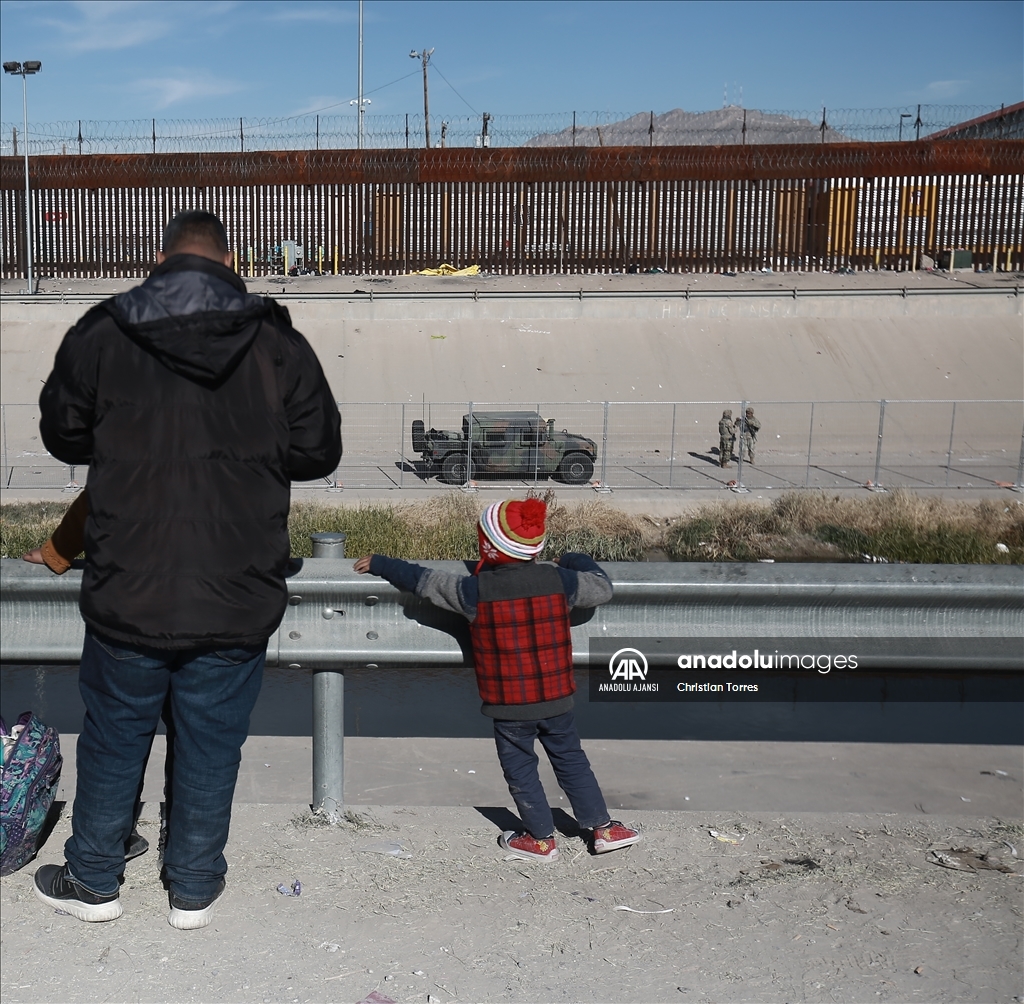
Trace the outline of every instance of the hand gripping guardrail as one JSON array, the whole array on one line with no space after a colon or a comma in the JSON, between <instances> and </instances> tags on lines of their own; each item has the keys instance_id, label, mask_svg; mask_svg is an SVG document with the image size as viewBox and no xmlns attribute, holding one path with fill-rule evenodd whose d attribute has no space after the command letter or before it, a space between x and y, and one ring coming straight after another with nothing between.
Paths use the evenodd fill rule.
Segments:
<instances>
[{"instance_id":1,"label":"hand gripping guardrail","mask_svg":"<svg viewBox=\"0 0 1024 1004\"><path fill-rule=\"evenodd\" d=\"M575 663L586 666L592 638L782 638L792 640L860 639L884 643L886 668L923 670L1020 669L1024 666L1024 568L1017 566L969 566L729 563L605 563L616 589L613 601L599 609L574 611L572 632ZM372 576L353 573L351 560L317 558L295 561L288 580L289 602L281 626L268 643L267 665L313 671L313 788L315 805L332 817L343 803L344 668L349 667L404 666L462 666L470 664L467 623ZM6 559L0 563L0 661L7 663L77 663L85 631L76 605L82 574L73 570L58 579L44 567ZM424 562L431 567L462 571L468 566L458 562ZM924 649L921 638L937 643Z\"/></svg>"}]
</instances>

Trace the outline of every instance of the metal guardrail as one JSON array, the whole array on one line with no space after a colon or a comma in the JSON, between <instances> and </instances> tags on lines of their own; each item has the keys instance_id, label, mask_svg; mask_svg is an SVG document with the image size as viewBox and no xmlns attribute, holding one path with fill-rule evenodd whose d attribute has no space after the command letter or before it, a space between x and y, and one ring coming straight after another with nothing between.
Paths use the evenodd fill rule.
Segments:
<instances>
[{"instance_id":1,"label":"metal guardrail","mask_svg":"<svg viewBox=\"0 0 1024 1004\"><path fill-rule=\"evenodd\" d=\"M885 666L897 670L1021 669L1024 664L1024 566L976 566L701 563L605 563L616 587L613 602L598 609L574 612L572 633L575 663L586 666L592 638L783 638L795 640L861 639L885 643ZM313 672L313 787L315 804L331 814L344 802L344 671L346 667L469 665L469 647L465 620L393 588L383 580L353 573L350 560L317 558L295 561L288 583L290 601L280 628L269 641L267 664ZM0 662L76 664L80 656L84 630L77 604L82 573L73 570L58 579L43 567L8 559L0 562ZM922 653L921 638L947 642L941 655ZM457 562L424 562L427 566L461 571L467 565Z\"/></svg>"},{"instance_id":2,"label":"metal guardrail","mask_svg":"<svg viewBox=\"0 0 1024 1004\"><path fill-rule=\"evenodd\" d=\"M1023 289L1019 284L1000 286L977 286L961 278L958 285L946 287L884 287L866 288L704 289L596 290L581 289L533 290L470 289L412 290L364 289L322 291L314 289L285 291L273 294L275 300L295 302L354 302L399 301L566 300L572 301L626 299L803 299L837 297L895 297L904 298L925 296L998 295L1020 297ZM89 305L102 302L117 293L113 290L90 292L69 292L5 293L0 296L0 302L61 303ZM263 276L264 281L274 282L275 276ZM353 275L350 280L358 283L361 277Z\"/></svg>"}]
</instances>

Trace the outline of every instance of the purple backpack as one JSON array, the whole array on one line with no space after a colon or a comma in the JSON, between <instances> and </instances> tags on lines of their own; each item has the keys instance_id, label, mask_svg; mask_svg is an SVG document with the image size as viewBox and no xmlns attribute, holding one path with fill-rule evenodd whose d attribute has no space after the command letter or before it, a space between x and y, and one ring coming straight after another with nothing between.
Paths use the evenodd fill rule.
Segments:
<instances>
[{"instance_id":1,"label":"purple backpack","mask_svg":"<svg viewBox=\"0 0 1024 1004\"><path fill-rule=\"evenodd\" d=\"M9 732L4 721L0 717L0 737L3 747L2 790L0 845L0 874L7 875L17 871L35 856L39 837L56 794L61 772L62 762L58 732L43 724L32 712L25 712L19 718L16 726Z\"/></svg>"}]
</instances>

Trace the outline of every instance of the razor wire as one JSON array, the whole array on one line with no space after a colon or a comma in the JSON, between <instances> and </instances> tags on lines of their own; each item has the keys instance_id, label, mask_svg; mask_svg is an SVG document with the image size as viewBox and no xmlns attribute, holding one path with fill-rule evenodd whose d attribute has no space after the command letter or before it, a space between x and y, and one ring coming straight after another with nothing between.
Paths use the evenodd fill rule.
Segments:
<instances>
[{"instance_id":1,"label":"razor wire","mask_svg":"<svg viewBox=\"0 0 1024 1004\"><path fill-rule=\"evenodd\" d=\"M981 105L917 105L867 109L755 110L732 105L716 110L621 113L591 111L538 114L430 115L430 131L436 147L455 148L574 146L670 146L866 142L894 142L925 138L999 109ZM358 131L356 114L198 119L70 120L29 124L28 148L29 156L153 153L242 153L258 151L356 149ZM364 148L392 149L423 148L425 132L423 114L364 116ZM21 123L7 122L0 124L0 156L24 155L25 139ZM1021 125L1007 122L1004 136L997 121L987 138L1020 138Z\"/></svg>"}]
</instances>

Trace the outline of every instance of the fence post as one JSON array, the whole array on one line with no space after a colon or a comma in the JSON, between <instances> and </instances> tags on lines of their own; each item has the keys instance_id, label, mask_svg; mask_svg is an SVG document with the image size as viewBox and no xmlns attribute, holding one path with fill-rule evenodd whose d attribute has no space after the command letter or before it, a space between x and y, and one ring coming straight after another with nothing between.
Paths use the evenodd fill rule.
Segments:
<instances>
[{"instance_id":1,"label":"fence post","mask_svg":"<svg viewBox=\"0 0 1024 1004\"><path fill-rule=\"evenodd\" d=\"M536 490L539 483L539 460L540 438L542 434L543 422L543 417L541 414L540 404L536 404L536 410L540 419L535 436L535 440L532 446L534 461L534 486Z\"/></svg>"},{"instance_id":2,"label":"fence post","mask_svg":"<svg viewBox=\"0 0 1024 1004\"><path fill-rule=\"evenodd\" d=\"M886 399L881 399L879 403L879 422L877 438L876 454L873 485L873 489L878 490L882 487L879 482L880 474L880 466L884 435L884 422Z\"/></svg>"},{"instance_id":3,"label":"fence post","mask_svg":"<svg viewBox=\"0 0 1024 1004\"><path fill-rule=\"evenodd\" d=\"M674 455L675 445L676 421L677 413L677 403L673 403L672 416L672 423L670 445L669 480L668 487L673 487Z\"/></svg>"},{"instance_id":4,"label":"fence post","mask_svg":"<svg viewBox=\"0 0 1024 1004\"><path fill-rule=\"evenodd\" d=\"M807 461L805 481L805 487L809 487L809 481L812 451L813 433L814 411L814 403L812 400L810 410L810 416L807 455Z\"/></svg>"},{"instance_id":5,"label":"fence post","mask_svg":"<svg viewBox=\"0 0 1024 1004\"><path fill-rule=\"evenodd\" d=\"M956 411L956 402L954 401L952 405L952 412L949 441L947 453L947 458L945 484L948 488L949 482L952 449L954 440L954 434Z\"/></svg>"},{"instance_id":6,"label":"fence post","mask_svg":"<svg viewBox=\"0 0 1024 1004\"><path fill-rule=\"evenodd\" d=\"M6 405L0 405L0 427L2 427L2 455L3 477L3 488L9 487L11 476L8 464L7 435L6 420Z\"/></svg>"},{"instance_id":7,"label":"fence post","mask_svg":"<svg viewBox=\"0 0 1024 1004\"><path fill-rule=\"evenodd\" d=\"M1016 482L1014 489L1018 492L1024 492L1024 427L1022 427L1021 448L1019 458Z\"/></svg>"},{"instance_id":8,"label":"fence post","mask_svg":"<svg viewBox=\"0 0 1024 1004\"><path fill-rule=\"evenodd\" d=\"M741 403L739 421L739 442L737 452L738 456L736 488L740 490L744 489L743 480L743 438L745 427L745 412L747 404L745 400Z\"/></svg>"},{"instance_id":9,"label":"fence post","mask_svg":"<svg viewBox=\"0 0 1024 1004\"><path fill-rule=\"evenodd\" d=\"M471 400L468 404L467 448L466 457L466 466L465 485L468 487L472 479L472 452L473 430L473 403Z\"/></svg>"},{"instance_id":10,"label":"fence post","mask_svg":"<svg viewBox=\"0 0 1024 1004\"><path fill-rule=\"evenodd\" d=\"M340 669L315 670L313 677L313 723L312 778L314 811L323 813L331 824L338 822L344 802L344 671Z\"/></svg>"},{"instance_id":11,"label":"fence post","mask_svg":"<svg viewBox=\"0 0 1024 1004\"><path fill-rule=\"evenodd\" d=\"M608 433L609 411L609 401L603 402L603 422L602 445L601 472L600 484L602 488L607 488L607 453Z\"/></svg>"},{"instance_id":12,"label":"fence post","mask_svg":"<svg viewBox=\"0 0 1024 1004\"><path fill-rule=\"evenodd\" d=\"M401 409L400 434L400 481L399 485L400 489L404 487L404 471L405 467L404 446L404 435L406 410L405 403L403 403Z\"/></svg>"}]
</instances>

